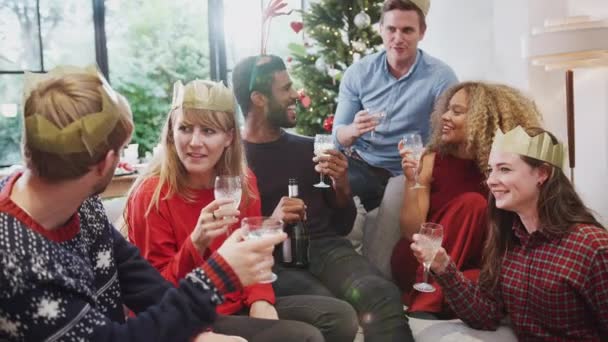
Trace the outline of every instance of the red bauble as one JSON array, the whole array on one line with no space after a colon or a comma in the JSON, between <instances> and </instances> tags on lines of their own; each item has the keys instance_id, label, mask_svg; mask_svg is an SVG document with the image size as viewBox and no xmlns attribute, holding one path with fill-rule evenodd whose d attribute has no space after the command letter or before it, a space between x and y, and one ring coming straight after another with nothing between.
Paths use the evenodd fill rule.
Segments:
<instances>
[{"instance_id":1,"label":"red bauble","mask_svg":"<svg viewBox=\"0 0 608 342\"><path fill-rule=\"evenodd\" d=\"M330 114L324 121L323 124L324 131L331 132L333 128L334 118L334 114Z\"/></svg>"}]
</instances>

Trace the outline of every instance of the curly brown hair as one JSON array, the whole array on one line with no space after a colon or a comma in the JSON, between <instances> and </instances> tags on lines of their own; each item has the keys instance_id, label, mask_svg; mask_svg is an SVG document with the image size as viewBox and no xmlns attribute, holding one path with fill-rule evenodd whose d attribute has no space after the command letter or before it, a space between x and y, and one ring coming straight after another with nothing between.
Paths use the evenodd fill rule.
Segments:
<instances>
[{"instance_id":1,"label":"curly brown hair","mask_svg":"<svg viewBox=\"0 0 608 342\"><path fill-rule=\"evenodd\" d=\"M508 131L519 125L523 127L540 126L541 115L533 101L518 90L506 85L481 82L463 82L453 86L444 92L437 102L431 117L431 139L426 150L445 154L455 150L459 146L444 143L441 139L441 117L448 109L450 99L462 88L467 94L466 128L467 132L465 151L474 157L480 170L485 172L492 142L496 129L500 127L502 131Z\"/></svg>"}]
</instances>

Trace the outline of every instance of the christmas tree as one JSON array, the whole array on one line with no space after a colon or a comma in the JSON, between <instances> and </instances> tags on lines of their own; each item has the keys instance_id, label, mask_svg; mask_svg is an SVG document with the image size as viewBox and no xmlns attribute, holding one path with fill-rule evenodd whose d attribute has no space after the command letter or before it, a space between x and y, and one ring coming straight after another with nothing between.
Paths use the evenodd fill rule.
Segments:
<instances>
[{"instance_id":1,"label":"christmas tree","mask_svg":"<svg viewBox=\"0 0 608 342\"><path fill-rule=\"evenodd\" d=\"M310 135L330 131L336 106L340 80L343 73L353 62L364 56L378 51L381 47L382 42L377 29L377 24L371 25L379 21L383 2L378 0L324 0L316 2L312 2L309 9L302 14L303 20L303 44L293 44L289 46L291 55L288 59L291 74L299 84L303 86L300 96L297 129L299 134ZM296 30L293 24L292 29Z\"/></svg>"}]
</instances>

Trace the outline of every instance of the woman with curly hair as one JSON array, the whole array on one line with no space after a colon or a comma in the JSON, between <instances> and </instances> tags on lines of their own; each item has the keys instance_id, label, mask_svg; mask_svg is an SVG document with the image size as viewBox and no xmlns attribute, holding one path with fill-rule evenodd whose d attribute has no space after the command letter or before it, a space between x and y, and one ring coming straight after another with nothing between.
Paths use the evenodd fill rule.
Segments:
<instances>
[{"instance_id":1,"label":"woman with curly hair","mask_svg":"<svg viewBox=\"0 0 608 342\"><path fill-rule=\"evenodd\" d=\"M479 82L465 82L456 85L446 91L439 100L431 117L432 134L425 154L421 159L421 165L411 157L411 151L399 145L405 179L405 188L400 217L401 239L394 248L391 263L393 277L404 293L402 298L412 316L424 318L449 318L454 316L444 302L441 287L435 284L436 292L424 293L413 290L411 285L423 279L423 270L414 257L409 246L411 239L424 221L441 224L444 229L443 246L455 264L469 279L476 280L479 275L482 248L486 234L487 189L484 183L483 173L486 168L492 140L496 129L508 130L519 125L526 127L539 125L540 115L534 103L519 92L509 86ZM415 182L415 172L418 172L418 181L424 188L412 188Z\"/></svg>"}]
</instances>

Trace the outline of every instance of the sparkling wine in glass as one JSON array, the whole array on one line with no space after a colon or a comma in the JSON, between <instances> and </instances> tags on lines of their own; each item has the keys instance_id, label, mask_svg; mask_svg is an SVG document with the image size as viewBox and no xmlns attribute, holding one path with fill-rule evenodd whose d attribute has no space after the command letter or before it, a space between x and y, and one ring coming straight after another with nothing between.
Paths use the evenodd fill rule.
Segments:
<instances>
[{"instance_id":1,"label":"sparkling wine in glass","mask_svg":"<svg viewBox=\"0 0 608 342\"><path fill-rule=\"evenodd\" d=\"M327 151L335 148L332 135L316 134L314 142L314 153L317 157L324 156L328 156ZM324 182L324 175L320 172L320 182L312 186L320 188L328 188L331 186Z\"/></svg>"},{"instance_id":2,"label":"sparkling wine in glass","mask_svg":"<svg viewBox=\"0 0 608 342\"><path fill-rule=\"evenodd\" d=\"M371 138L372 140L376 139L376 128L379 128L385 121L387 116L385 111L381 110L369 110L368 108L368 112L376 122L376 126L370 133Z\"/></svg>"},{"instance_id":3,"label":"sparkling wine in glass","mask_svg":"<svg viewBox=\"0 0 608 342\"><path fill-rule=\"evenodd\" d=\"M283 221L270 217L257 216L259 217L247 217L242 220L242 231L245 239L258 239L269 235L278 234L283 231ZM278 277L275 273L271 272L270 278L260 281L260 283L271 283L277 280Z\"/></svg>"},{"instance_id":4,"label":"sparkling wine in glass","mask_svg":"<svg viewBox=\"0 0 608 342\"><path fill-rule=\"evenodd\" d=\"M413 288L421 292L433 292L436 290L434 286L428 283L428 275L432 261L433 261L437 252L441 246L443 238L443 225L432 223L423 223L418 233L420 237L416 244L421 248L424 258L423 264L424 270L424 281L413 285Z\"/></svg>"},{"instance_id":5,"label":"sparkling wine in glass","mask_svg":"<svg viewBox=\"0 0 608 342\"><path fill-rule=\"evenodd\" d=\"M424 147L421 135L417 133L410 133L412 134L407 134L403 136L403 144L405 148L412 151L412 158L416 160L419 164L421 160L422 154L424 151ZM412 189L422 188L426 187L418 183L418 173L415 169L415 184Z\"/></svg>"},{"instance_id":6,"label":"sparkling wine in glass","mask_svg":"<svg viewBox=\"0 0 608 342\"><path fill-rule=\"evenodd\" d=\"M215 178L214 189L214 193L215 199L232 199L233 202L226 204L222 205L219 209L230 209L237 210L240 204L241 199L242 195L242 181L241 176L218 176ZM228 230L227 232L228 236L230 233Z\"/></svg>"}]
</instances>

